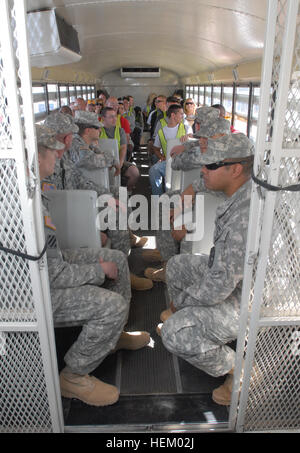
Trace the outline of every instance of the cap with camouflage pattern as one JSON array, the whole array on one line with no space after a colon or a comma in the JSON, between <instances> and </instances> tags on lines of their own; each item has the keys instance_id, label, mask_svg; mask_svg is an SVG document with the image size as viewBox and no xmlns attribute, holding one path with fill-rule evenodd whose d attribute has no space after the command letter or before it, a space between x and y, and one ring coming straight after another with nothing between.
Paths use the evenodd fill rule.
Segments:
<instances>
[{"instance_id":1,"label":"cap with camouflage pattern","mask_svg":"<svg viewBox=\"0 0 300 453\"><path fill-rule=\"evenodd\" d=\"M78 110L76 111L75 112L75 120L74 120L76 124L82 124L82 125L98 127L98 128L103 127L102 123L98 121L98 117L96 113L79 110Z\"/></svg>"},{"instance_id":2,"label":"cap with camouflage pattern","mask_svg":"<svg viewBox=\"0 0 300 453\"><path fill-rule=\"evenodd\" d=\"M52 113L44 120L44 125L51 129L53 129L56 133L57 134L64 134L77 133L79 129L77 125L74 122L74 118L69 115L68 115L61 113Z\"/></svg>"},{"instance_id":3,"label":"cap with camouflage pattern","mask_svg":"<svg viewBox=\"0 0 300 453\"><path fill-rule=\"evenodd\" d=\"M219 117L220 113L218 109L212 107L208 107L207 106L199 108L196 111L195 120L196 122L211 121L217 120Z\"/></svg>"},{"instance_id":4,"label":"cap with camouflage pattern","mask_svg":"<svg viewBox=\"0 0 300 453\"><path fill-rule=\"evenodd\" d=\"M212 137L217 134L230 134L230 122L222 118L216 118L218 119L206 120L202 122L201 123L200 128L194 135L194 136L199 137L205 137L207 138Z\"/></svg>"},{"instance_id":5,"label":"cap with camouflage pattern","mask_svg":"<svg viewBox=\"0 0 300 453\"><path fill-rule=\"evenodd\" d=\"M55 139L56 134L57 134L55 130L49 128L44 125L37 124L35 125L36 129L37 144L40 145L44 146L46 148L54 150L61 150L65 148L64 144Z\"/></svg>"},{"instance_id":6,"label":"cap with camouflage pattern","mask_svg":"<svg viewBox=\"0 0 300 453\"><path fill-rule=\"evenodd\" d=\"M208 144L206 153L201 155L199 161L200 164L205 165L223 161L226 159L239 159L249 157L254 155L254 145L250 139L245 135L241 133L226 135L218 139L208 139Z\"/></svg>"}]
</instances>

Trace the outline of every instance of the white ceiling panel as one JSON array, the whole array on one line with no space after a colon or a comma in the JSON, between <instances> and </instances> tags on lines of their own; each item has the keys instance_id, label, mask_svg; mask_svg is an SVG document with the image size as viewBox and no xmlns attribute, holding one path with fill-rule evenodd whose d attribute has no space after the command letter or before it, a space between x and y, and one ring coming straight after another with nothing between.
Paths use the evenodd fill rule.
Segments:
<instances>
[{"instance_id":1,"label":"white ceiling panel","mask_svg":"<svg viewBox=\"0 0 300 453\"><path fill-rule=\"evenodd\" d=\"M93 72L99 77L108 72L119 68L123 65L130 66L157 66L177 73L180 77L191 75L261 58L263 49L267 0L122 0L77 1L71 0L27 0L27 11L45 8L56 8L58 14L62 17L78 31L81 51L83 59L74 66L79 70Z\"/></svg>"}]
</instances>

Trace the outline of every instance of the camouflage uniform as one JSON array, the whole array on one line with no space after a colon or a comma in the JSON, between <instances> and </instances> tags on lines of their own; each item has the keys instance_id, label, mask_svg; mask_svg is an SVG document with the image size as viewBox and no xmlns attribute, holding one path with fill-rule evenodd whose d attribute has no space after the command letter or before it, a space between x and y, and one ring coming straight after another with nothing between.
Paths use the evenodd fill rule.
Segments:
<instances>
[{"instance_id":1,"label":"camouflage uniform","mask_svg":"<svg viewBox=\"0 0 300 453\"><path fill-rule=\"evenodd\" d=\"M230 125L229 121L219 117L219 111L212 107L205 107L197 110L196 122L197 121L201 123L199 131L194 134L194 136L208 138L218 134L230 134ZM178 170L187 171L201 167L201 150L198 141L189 141L184 144L184 152L173 157L172 160L171 166L173 170ZM202 109L207 109L205 119L203 119Z\"/></svg>"},{"instance_id":2,"label":"camouflage uniform","mask_svg":"<svg viewBox=\"0 0 300 453\"><path fill-rule=\"evenodd\" d=\"M251 182L247 181L217 209L215 223L214 244L209 257L202 255L188 255L182 254L169 259L166 270L166 280L170 297L177 311L164 323L162 330L162 340L166 348L198 368L215 377L227 374L234 366L235 352L226 344L237 338L238 333L240 305L249 214L251 191ZM234 158L240 156L240 161L244 157L252 155L253 149L250 142L245 136L240 138L236 137L232 150L229 145L232 141L223 139L223 155L220 146L218 151L214 150L206 154L202 161L204 165L220 161L220 156Z\"/></svg>"},{"instance_id":3,"label":"camouflage uniform","mask_svg":"<svg viewBox=\"0 0 300 453\"><path fill-rule=\"evenodd\" d=\"M61 251L57 243L54 226L47 210L47 199L44 193L43 198L45 233L48 242L47 257L51 297L53 309L54 322L82 322L83 328L78 338L68 351L64 359L69 369L74 373L84 375L93 371L114 348L120 336L127 319L131 294L128 264L126 256L122 252L105 249L98 251L91 249L65 250ZM112 261L116 263L118 268L118 275L117 280L105 280L105 275L99 263L100 256L105 261ZM101 287L105 282L106 288Z\"/></svg>"}]
</instances>

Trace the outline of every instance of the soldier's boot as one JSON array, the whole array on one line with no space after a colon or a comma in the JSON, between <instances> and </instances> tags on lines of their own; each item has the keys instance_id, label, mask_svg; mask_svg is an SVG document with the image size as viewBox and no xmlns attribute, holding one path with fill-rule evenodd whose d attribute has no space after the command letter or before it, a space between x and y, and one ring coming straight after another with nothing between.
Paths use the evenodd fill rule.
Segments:
<instances>
[{"instance_id":1,"label":"soldier's boot","mask_svg":"<svg viewBox=\"0 0 300 453\"><path fill-rule=\"evenodd\" d=\"M159 268L160 269L154 268L150 268L152 267L146 268L146 270L144 272L145 277L153 281L166 283L166 266L164 263L163 267Z\"/></svg>"},{"instance_id":2,"label":"soldier's boot","mask_svg":"<svg viewBox=\"0 0 300 453\"><path fill-rule=\"evenodd\" d=\"M163 322L165 322L172 314L176 312L176 308L174 306L172 300L170 303L170 307L162 312L161 312L160 316L160 320Z\"/></svg>"},{"instance_id":3,"label":"soldier's boot","mask_svg":"<svg viewBox=\"0 0 300 453\"><path fill-rule=\"evenodd\" d=\"M119 339L113 352L115 352L120 349L133 350L137 350L142 348L148 345L151 339L151 338L149 333L144 331L130 332L125 332L123 331Z\"/></svg>"},{"instance_id":4,"label":"soldier's boot","mask_svg":"<svg viewBox=\"0 0 300 453\"><path fill-rule=\"evenodd\" d=\"M68 398L76 398L91 406L104 406L111 405L117 402L119 398L119 392L117 387L107 384L92 376L88 375L81 376L83 375L74 374L69 372L64 369L60 374L60 387L62 396Z\"/></svg>"},{"instance_id":5,"label":"soldier's boot","mask_svg":"<svg viewBox=\"0 0 300 453\"><path fill-rule=\"evenodd\" d=\"M212 397L213 401L220 405L226 405L226 406L230 405L231 401L231 397L233 385L233 379L234 369L232 369L228 374L223 384L212 392Z\"/></svg>"},{"instance_id":6,"label":"soldier's boot","mask_svg":"<svg viewBox=\"0 0 300 453\"><path fill-rule=\"evenodd\" d=\"M141 237L134 235L129 229L130 235L130 244L132 248L141 248L147 243L148 239L147 237Z\"/></svg>"},{"instance_id":7,"label":"soldier's boot","mask_svg":"<svg viewBox=\"0 0 300 453\"><path fill-rule=\"evenodd\" d=\"M161 330L163 326L163 323L159 323L156 328L156 332L158 336L161 336Z\"/></svg>"},{"instance_id":8,"label":"soldier's boot","mask_svg":"<svg viewBox=\"0 0 300 453\"><path fill-rule=\"evenodd\" d=\"M162 262L163 260L161 255L158 249L147 249L142 252L142 256L145 261L150 262Z\"/></svg>"},{"instance_id":9,"label":"soldier's boot","mask_svg":"<svg viewBox=\"0 0 300 453\"><path fill-rule=\"evenodd\" d=\"M150 280L146 278L137 277L137 276L131 273L130 274L131 284L131 288L135 290L142 291L151 289L153 286L153 282Z\"/></svg>"}]
</instances>

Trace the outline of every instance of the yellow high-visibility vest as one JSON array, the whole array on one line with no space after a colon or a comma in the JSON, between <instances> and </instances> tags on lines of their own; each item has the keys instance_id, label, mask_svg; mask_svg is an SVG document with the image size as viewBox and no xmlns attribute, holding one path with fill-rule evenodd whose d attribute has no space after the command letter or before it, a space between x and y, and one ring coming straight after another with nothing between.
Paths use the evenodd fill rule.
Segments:
<instances>
[{"instance_id":1,"label":"yellow high-visibility vest","mask_svg":"<svg viewBox=\"0 0 300 453\"><path fill-rule=\"evenodd\" d=\"M160 140L161 146L164 154L166 157L167 149L167 141L164 134L163 129L162 127L161 129L159 129L158 133ZM181 137L186 135L186 131L185 126L182 121L179 125L177 133L176 138L181 138Z\"/></svg>"},{"instance_id":2,"label":"yellow high-visibility vest","mask_svg":"<svg viewBox=\"0 0 300 453\"><path fill-rule=\"evenodd\" d=\"M118 143L119 151L120 153L120 145L121 147L120 140L121 142L120 133L120 127L116 126L115 129L114 135L114 139L117 139ZM106 133L105 128L103 127L99 138L100 140L103 139L108 139L108 137Z\"/></svg>"}]
</instances>

